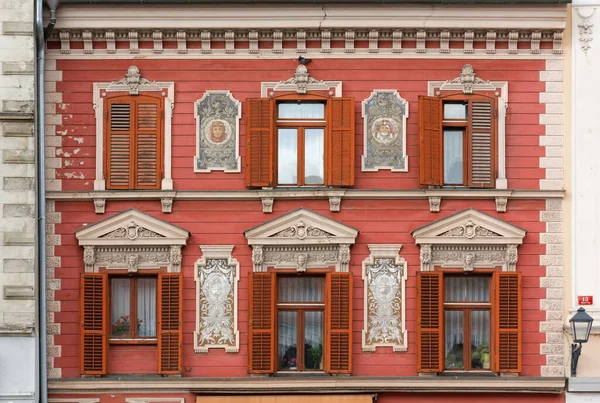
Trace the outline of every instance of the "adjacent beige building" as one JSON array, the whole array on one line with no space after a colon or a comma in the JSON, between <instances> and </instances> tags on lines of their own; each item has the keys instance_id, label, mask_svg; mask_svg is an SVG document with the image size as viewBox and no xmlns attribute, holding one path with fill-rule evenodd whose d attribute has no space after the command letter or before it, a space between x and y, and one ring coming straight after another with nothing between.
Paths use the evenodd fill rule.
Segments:
<instances>
[{"instance_id":1,"label":"adjacent beige building","mask_svg":"<svg viewBox=\"0 0 600 403\"><path fill-rule=\"evenodd\" d=\"M34 75L35 48L34 43L34 2L29 0L0 0L0 63L1 67L0 84L0 172L0 402L33 402L36 398L37 369L36 354L37 347L35 273L35 177L34 96L35 92Z\"/></svg>"}]
</instances>

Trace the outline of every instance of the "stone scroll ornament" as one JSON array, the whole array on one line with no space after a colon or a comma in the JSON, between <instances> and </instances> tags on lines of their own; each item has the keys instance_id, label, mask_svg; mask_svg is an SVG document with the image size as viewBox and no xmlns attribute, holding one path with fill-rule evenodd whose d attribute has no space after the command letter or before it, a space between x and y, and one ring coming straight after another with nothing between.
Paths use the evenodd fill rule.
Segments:
<instances>
[{"instance_id":1,"label":"stone scroll ornament","mask_svg":"<svg viewBox=\"0 0 600 403\"><path fill-rule=\"evenodd\" d=\"M376 90L362 103L362 111L364 123L364 153L362 161L362 171L377 171L381 169L389 169L395 172L406 172L408 168L408 158L406 154L406 121L408 117L408 102L402 98L396 90Z\"/></svg>"},{"instance_id":2,"label":"stone scroll ornament","mask_svg":"<svg viewBox=\"0 0 600 403\"><path fill-rule=\"evenodd\" d=\"M406 277L406 262L400 257L375 257L378 255L374 253L363 263L363 278L365 282L365 326L362 337L363 351L375 351L376 347L392 347L394 351L406 351L407 345L404 315L405 311L404 306L404 284Z\"/></svg>"},{"instance_id":3,"label":"stone scroll ornament","mask_svg":"<svg viewBox=\"0 0 600 403\"><path fill-rule=\"evenodd\" d=\"M241 116L241 103L235 99L229 91L207 91L202 98L195 103L195 108L197 139L197 150L195 160L195 172L210 172L214 170L221 170L227 172L240 172L241 166L241 159L239 155L239 120Z\"/></svg>"}]
</instances>

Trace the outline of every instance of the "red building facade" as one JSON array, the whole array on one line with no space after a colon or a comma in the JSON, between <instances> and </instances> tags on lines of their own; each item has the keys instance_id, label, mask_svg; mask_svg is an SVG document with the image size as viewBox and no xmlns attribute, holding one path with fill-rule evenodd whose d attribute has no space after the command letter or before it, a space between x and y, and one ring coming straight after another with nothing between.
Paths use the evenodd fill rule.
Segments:
<instances>
[{"instance_id":1,"label":"red building facade","mask_svg":"<svg viewBox=\"0 0 600 403\"><path fill-rule=\"evenodd\" d=\"M52 401L149 402L236 400L329 399L354 401L501 400L514 400L563 401L564 379L562 324L562 35L566 10L563 6L497 6L498 26L488 26L489 7L434 7L430 24L423 28L427 7L295 7L109 8L66 5L59 10L56 36L49 41L47 78L48 232L49 258L50 388Z\"/></svg>"}]
</instances>

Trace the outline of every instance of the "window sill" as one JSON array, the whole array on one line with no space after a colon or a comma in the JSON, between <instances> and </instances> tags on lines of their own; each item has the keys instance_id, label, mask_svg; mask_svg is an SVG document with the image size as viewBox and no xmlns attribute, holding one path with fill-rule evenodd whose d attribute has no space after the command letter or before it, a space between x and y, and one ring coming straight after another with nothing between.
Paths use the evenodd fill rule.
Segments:
<instances>
[{"instance_id":1,"label":"window sill","mask_svg":"<svg viewBox=\"0 0 600 403\"><path fill-rule=\"evenodd\" d=\"M109 338L109 344L119 345L132 344L137 345L135 344L146 345L155 345L157 344L157 340L156 338L150 339L127 339L113 338Z\"/></svg>"}]
</instances>

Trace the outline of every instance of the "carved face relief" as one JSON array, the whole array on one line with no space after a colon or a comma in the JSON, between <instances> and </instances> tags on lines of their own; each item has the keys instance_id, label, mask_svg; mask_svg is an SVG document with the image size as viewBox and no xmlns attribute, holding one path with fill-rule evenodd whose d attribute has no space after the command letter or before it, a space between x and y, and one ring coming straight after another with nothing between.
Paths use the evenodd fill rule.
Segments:
<instances>
[{"instance_id":1,"label":"carved face relief","mask_svg":"<svg viewBox=\"0 0 600 403\"><path fill-rule=\"evenodd\" d=\"M398 126L395 120L388 118L379 118L374 121L371 127L370 133L377 142L383 144L389 144L397 138L398 134Z\"/></svg>"}]
</instances>

